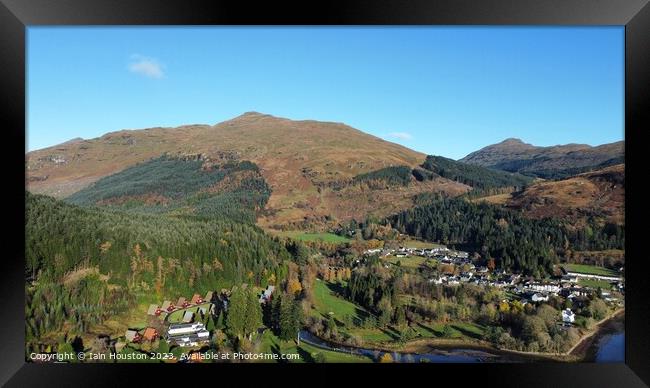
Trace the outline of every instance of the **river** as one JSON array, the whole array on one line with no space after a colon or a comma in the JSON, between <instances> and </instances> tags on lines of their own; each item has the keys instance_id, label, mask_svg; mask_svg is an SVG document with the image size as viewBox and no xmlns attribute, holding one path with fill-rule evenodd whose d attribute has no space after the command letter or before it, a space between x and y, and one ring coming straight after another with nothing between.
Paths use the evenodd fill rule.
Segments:
<instances>
[{"instance_id":1,"label":"river","mask_svg":"<svg viewBox=\"0 0 650 388\"><path fill-rule=\"evenodd\" d=\"M621 332L621 333L610 334L602 338L598 346L599 348L596 353L595 362L600 363L624 362L625 348L625 334Z\"/></svg>"},{"instance_id":2,"label":"river","mask_svg":"<svg viewBox=\"0 0 650 388\"><path fill-rule=\"evenodd\" d=\"M481 350L466 348L449 348L447 349L433 349L427 353L412 353L390 352L391 356L395 362L415 362L456 363L503 362L530 362L535 360L528 357L508 354L496 354ZM600 331L589 347L585 362L624 362L624 322L622 318L613 320ZM373 360L387 352L370 349L343 346L331 343L315 336L303 329L300 333L300 340L310 344L324 349L369 357Z\"/></svg>"},{"instance_id":3,"label":"river","mask_svg":"<svg viewBox=\"0 0 650 388\"><path fill-rule=\"evenodd\" d=\"M466 363L489 362L511 362L515 360L505 358L499 355L489 353L484 351L472 349L456 349L451 348L437 350L427 353L413 353L389 352L395 362L424 362L447 363ZM369 357L375 359L386 352L377 350L353 347L349 347L333 344L317 337L305 330L300 332L300 340L310 344L324 349Z\"/></svg>"}]
</instances>

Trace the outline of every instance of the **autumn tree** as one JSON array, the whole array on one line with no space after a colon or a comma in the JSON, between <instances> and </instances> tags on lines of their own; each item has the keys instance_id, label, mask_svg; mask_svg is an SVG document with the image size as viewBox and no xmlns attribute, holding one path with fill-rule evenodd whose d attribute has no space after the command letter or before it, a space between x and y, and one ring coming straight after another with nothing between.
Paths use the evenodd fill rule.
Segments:
<instances>
[{"instance_id":1,"label":"autumn tree","mask_svg":"<svg viewBox=\"0 0 650 388\"><path fill-rule=\"evenodd\" d=\"M294 278L295 279L289 279L287 283L287 293L293 296L295 296L301 292L302 288L301 284L299 280Z\"/></svg>"}]
</instances>

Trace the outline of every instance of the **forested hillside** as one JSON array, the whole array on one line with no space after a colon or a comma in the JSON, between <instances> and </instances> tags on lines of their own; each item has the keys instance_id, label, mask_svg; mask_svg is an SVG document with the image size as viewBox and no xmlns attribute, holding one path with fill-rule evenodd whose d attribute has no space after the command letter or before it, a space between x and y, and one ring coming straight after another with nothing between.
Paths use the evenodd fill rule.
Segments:
<instances>
[{"instance_id":1,"label":"forested hillside","mask_svg":"<svg viewBox=\"0 0 650 388\"><path fill-rule=\"evenodd\" d=\"M238 162L229 162L219 165L209 165L199 158L193 159L185 159L163 155L146 162L141 163L99 180L91 186L76 193L66 199L70 203L82 205L97 205L108 206L133 212L154 213L168 213L206 218L226 218L254 223L256 214L266 204L271 193L270 189L254 163L246 161Z\"/></svg>"},{"instance_id":2,"label":"forested hillside","mask_svg":"<svg viewBox=\"0 0 650 388\"><path fill-rule=\"evenodd\" d=\"M383 181L390 185L401 185L403 186L408 185L411 180L411 169L407 166L393 166L358 175L353 178L354 183L377 181Z\"/></svg>"},{"instance_id":3,"label":"forested hillside","mask_svg":"<svg viewBox=\"0 0 650 388\"><path fill-rule=\"evenodd\" d=\"M517 190L531 183L533 179L520 174L494 170L482 167L455 161L444 157L429 155L421 166L427 171L418 170L414 170L414 174L418 180L423 180L428 179L435 174L467 185L479 190L504 187L511 187ZM426 172L434 173L428 175Z\"/></svg>"},{"instance_id":4,"label":"forested hillside","mask_svg":"<svg viewBox=\"0 0 650 388\"><path fill-rule=\"evenodd\" d=\"M573 229L554 218L528 219L517 212L485 203L476 204L460 199L438 198L427 204L398 214L388 219L391 225L402 232L431 241L466 246L481 253L483 259L495 258L498 267L538 275L551 272L553 264L557 262L559 254L568 249L583 251L587 250L624 249L624 227L611 223L602 225L592 222L580 229Z\"/></svg>"},{"instance_id":5,"label":"forested hillside","mask_svg":"<svg viewBox=\"0 0 650 388\"><path fill-rule=\"evenodd\" d=\"M107 316L132 306L132 300L143 293L169 297L243 283L266 284L269 276L283 277L283 263L291 257L283 244L252 225L223 220L201 221L157 215L129 214L109 209L87 208L67 204L52 198L26 192L26 277L29 281L27 307L28 335L37 337L54 330L59 330L65 323L83 331L88 324L100 322Z\"/></svg>"}]
</instances>

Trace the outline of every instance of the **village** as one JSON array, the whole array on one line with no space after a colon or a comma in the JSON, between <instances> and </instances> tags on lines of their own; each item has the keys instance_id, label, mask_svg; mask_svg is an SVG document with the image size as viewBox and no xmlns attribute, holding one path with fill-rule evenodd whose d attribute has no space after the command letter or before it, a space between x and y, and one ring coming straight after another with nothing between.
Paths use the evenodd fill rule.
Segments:
<instances>
[{"instance_id":1,"label":"village","mask_svg":"<svg viewBox=\"0 0 650 388\"><path fill-rule=\"evenodd\" d=\"M361 265L371 256L379 256L385 268L404 266L408 268L411 261L416 264L415 268L431 284L447 286L458 286L462 284L496 288L504 291L507 303L518 302L522 305L547 303L551 297L558 297L571 302L570 306L559 311L558 324L567 329L575 324L576 316L574 309L580 306L586 298L597 296L614 308L623 307L625 289L622 268L619 274L599 274L581 270L573 270L563 265L557 265L557 275L541 279L484 266L475 266L468 252L450 249L446 247L421 248L402 246L395 249L368 249L353 264L352 270ZM143 328L129 328L115 344L115 350L118 354L124 347L148 348L152 349L163 340L169 347L177 347L192 352L208 346L214 333L214 324L208 325L209 321L228 309L228 299L237 288L237 285L228 290L210 291L203 295L197 293L188 298L181 296L175 301L167 300L149 305L147 312L147 326ZM257 293L261 305L271 301L276 286L268 285Z\"/></svg>"},{"instance_id":2,"label":"village","mask_svg":"<svg viewBox=\"0 0 650 388\"><path fill-rule=\"evenodd\" d=\"M523 306L529 303L537 303L548 302L549 297L561 297L569 300L577 306L581 305L583 299L595 294L613 307L621 307L624 303L625 286L622 266L618 274L598 274L568 269L562 265L557 266L557 275L548 278L540 279L504 270L490 269L486 266L477 267L471 260L468 252L450 249L442 246L430 248L422 248L401 246L396 249L371 249L364 251L364 258L357 260L356 264L361 264L365 258L376 254L383 259L385 268L405 263L414 258L424 258L419 268L424 268L423 275L430 275L427 279L429 283L448 286L457 286L461 284L472 284L485 287L495 287L503 290L508 298L507 302L518 301ZM571 308L563 309L558 320L567 327L575 322L575 315Z\"/></svg>"}]
</instances>

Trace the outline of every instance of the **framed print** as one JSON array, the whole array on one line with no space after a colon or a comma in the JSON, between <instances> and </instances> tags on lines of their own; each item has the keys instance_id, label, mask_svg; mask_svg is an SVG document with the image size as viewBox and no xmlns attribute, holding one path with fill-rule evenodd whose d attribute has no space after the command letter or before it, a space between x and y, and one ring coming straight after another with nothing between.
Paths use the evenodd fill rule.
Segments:
<instances>
[{"instance_id":1,"label":"framed print","mask_svg":"<svg viewBox=\"0 0 650 388\"><path fill-rule=\"evenodd\" d=\"M642 240L643 122L647 115L650 13L646 1L602 2L398 2L244 6L218 2L135 2L116 5L106 1L3 1L0 45L7 167L8 230L17 235L10 237L1 286L5 304L3 381L7 386L62 385L113 385L124 370L146 381L185 377L197 370L264 381L280 372L303 386L316 376L351 376L349 380L404 376L451 376L465 381L501 386L641 386L648 383L648 310Z\"/></svg>"}]
</instances>

